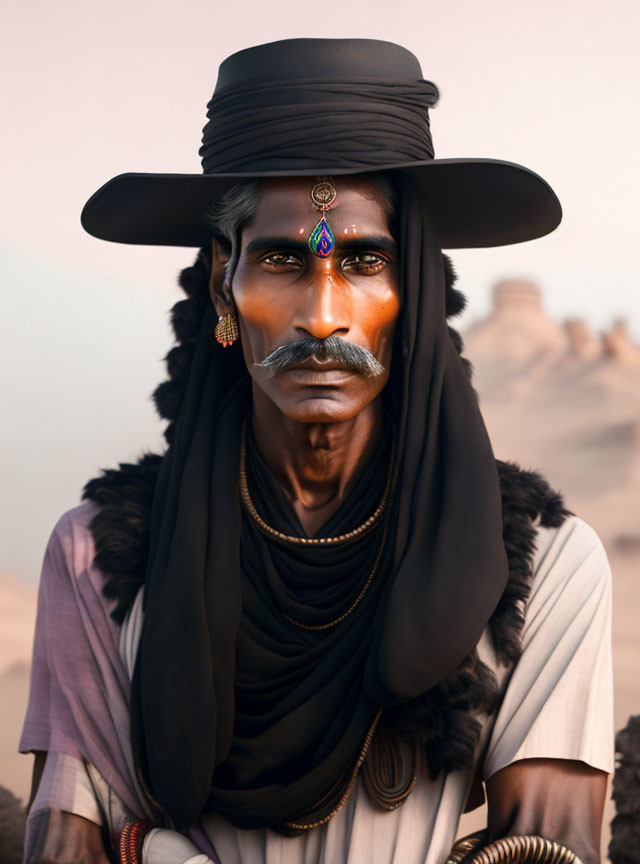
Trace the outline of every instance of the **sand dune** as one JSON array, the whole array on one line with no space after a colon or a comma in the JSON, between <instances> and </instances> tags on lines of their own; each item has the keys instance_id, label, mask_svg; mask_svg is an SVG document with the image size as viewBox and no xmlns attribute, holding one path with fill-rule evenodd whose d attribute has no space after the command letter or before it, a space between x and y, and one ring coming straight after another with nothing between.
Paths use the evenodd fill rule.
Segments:
<instances>
[{"instance_id":1,"label":"sand dune","mask_svg":"<svg viewBox=\"0 0 640 864\"><path fill-rule=\"evenodd\" d=\"M0 675L0 785L7 787L26 803L29 794L32 758L18 753L17 749L23 718L26 710L29 684L29 667L22 665L17 665Z\"/></svg>"},{"instance_id":2,"label":"sand dune","mask_svg":"<svg viewBox=\"0 0 640 864\"><path fill-rule=\"evenodd\" d=\"M0 784L5 786L25 801L28 795L31 759L17 754L17 745L22 721L27 703L30 661L36 612L36 590L11 576L1 575L0 580Z\"/></svg>"},{"instance_id":3,"label":"sand dune","mask_svg":"<svg viewBox=\"0 0 640 864\"><path fill-rule=\"evenodd\" d=\"M15 667L28 666L31 655L36 612L36 591L16 578L8 575L0 575L0 675Z\"/></svg>"}]
</instances>

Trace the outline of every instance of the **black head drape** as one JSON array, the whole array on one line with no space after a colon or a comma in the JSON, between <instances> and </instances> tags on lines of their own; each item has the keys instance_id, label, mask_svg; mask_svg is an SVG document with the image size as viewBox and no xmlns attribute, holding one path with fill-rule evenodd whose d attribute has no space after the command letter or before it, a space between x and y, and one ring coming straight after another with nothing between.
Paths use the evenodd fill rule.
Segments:
<instances>
[{"instance_id":1,"label":"black head drape","mask_svg":"<svg viewBox=\"0 0 640 864\"><path fill-rule=\"evenodd\" d=\"M271 613L246 554L241 562L241 536L246 537L237 485L241 422L250 409L250 392L239 346L225 353L214 341L212 309L205 316L173 442L162 466L153 506L150 555L145 594L145 617L132 689L132 733L134 756L153 794L179 827L186 827L209 805L240 827L279 826L312 809L354 760L378 708L396 705L424 694L457 666L472 649L499 600L507 582L507 561L503 543L499 484L494 459L474 393L446 326L443 260L437 236L421 192L410 178L398 174L402 302L390 388L395 386L397 467L384 572L360 614L348 617L321 642L297 645L296 675L283 666L282 637L260 636L261 620L268 629ZM264 680L288 681L279 706L271 704L254 718L241 712L245 693L236 689L236 660L249 669L254 649ZM343 706L328 730L326 713L314 709L314 692L319 701ZM365 651L353 652L349 630L366 633ZM268 763L268 782L263 782L250 765ZM295 677L303 668L305 687ZM291 753L307 755L292 762Z\"/></svg>"}]
</instances>

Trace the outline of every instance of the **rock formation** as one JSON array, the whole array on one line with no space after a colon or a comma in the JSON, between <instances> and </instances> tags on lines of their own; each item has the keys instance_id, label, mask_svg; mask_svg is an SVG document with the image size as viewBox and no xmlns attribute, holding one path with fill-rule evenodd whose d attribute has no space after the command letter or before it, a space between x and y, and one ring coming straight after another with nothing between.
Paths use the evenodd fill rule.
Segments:
<instances>
[{"instance_id":1,"label":"rock formation","mask_svg":"<svg viewBox=\"0 0 640 864\"><path fill-rule=\"evenodd\" d=\"M629 365L640 366L640 349L632 340L629 334L626 319L619 318L615 320L611 329L603 334L602 343L603 354L607 358L615 362Z\"/></svg>"},{"instance_id":2,"label":"rock formation","mask_svg":"<svg viewBox=\"0 0 640 864\"><path fill-rule=\"evenodd\" d=\"M573 318L565 321L565 329L568 340L568 349L570 354L575 357L581 359L591 359L600 355L602 350L601 344L597 338L592 332L585 321L581 319Z\"/></svg>"},{"instance_id":3,"label":"rock formation","mask_svg":"<svg viewBox=\"0 0 640 864\"><path fill-rule=\"evenodd\" d=\"M568 349L568 338L564 329L549 318L543 309L540 288L534 283L523 280L504 280L493 288L493 308L488 317L471 325L465 336L467 351L475 367L479 387L490 386L506 378L524 373L553 362L559 356L566 354Z\"/></svg>"},{"instance_id":4,"label":"rock formation","mask_svg":"<svg viewBox=\"0 0 640 864\"><path fill-rule=\"evenodd\" d=\"M583 321L575 318L558 325L544 310L541 291L535 283L514 279L498 282L493 291L493 307L486 318L473 324L464 335L466 352L476 372L475 382L496 455L538 467L574 501L606 495L626 496L626 508L637 498L640 507L640 350L630 337L625 322L619 318L600 340ZM618 533L632 530L632 513L624 512Z\"/></svg>"}]
</instances>

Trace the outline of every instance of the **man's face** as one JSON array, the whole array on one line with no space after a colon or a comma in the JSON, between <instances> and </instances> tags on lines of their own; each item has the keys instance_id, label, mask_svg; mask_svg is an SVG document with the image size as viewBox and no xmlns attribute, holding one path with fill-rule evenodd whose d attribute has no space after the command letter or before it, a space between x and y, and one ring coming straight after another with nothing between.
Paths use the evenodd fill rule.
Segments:
<instances>
[{"instance_id":1,"label":"man's face","mask_svg":"<svg viewBox=\"0 0 640 864\"><path fill-rule=\"evenodd\" d=\"M296 178L264 181L253 221L243 229L239 257L231 288L237 310L244 357L254 383L285 416L303 423L330 423L351 419L379 395L388 379L395 325L400 308L396 244L390 233L384 197L373 183L355 178L336 178L337 199L326 215L337 241L332 256L323 259L312 253L307 240L321 216L309 197L315 178ZM321 340L333 335L369 350L384 370L377 375L332 359L320 360L313 356L277 371L257 365L278 348L311 337Z\"/></svg>"}]
</instances>

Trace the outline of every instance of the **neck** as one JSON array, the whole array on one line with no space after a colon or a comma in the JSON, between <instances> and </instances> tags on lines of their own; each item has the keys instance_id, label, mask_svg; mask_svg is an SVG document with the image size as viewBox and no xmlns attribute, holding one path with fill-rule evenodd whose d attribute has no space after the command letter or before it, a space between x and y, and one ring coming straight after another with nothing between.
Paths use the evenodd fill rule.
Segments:
<instances>
[{"instance_id":1,"label":"neck","mask_svg":"<svg viewBox=\"0 0 640 864\"><path fill-rule=\"evenodd\" d=\"M259 389L254 387L253 398L253 434L260 454L291 503L307 536L313 536L339 508L360 473L371 459L384 429L384 419L381 397L377 398L354 417L348 420L334 423L304 423L287 418Z\"/></svg>"}]
</instances>

